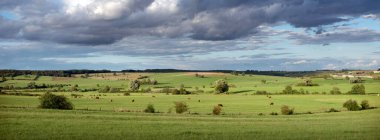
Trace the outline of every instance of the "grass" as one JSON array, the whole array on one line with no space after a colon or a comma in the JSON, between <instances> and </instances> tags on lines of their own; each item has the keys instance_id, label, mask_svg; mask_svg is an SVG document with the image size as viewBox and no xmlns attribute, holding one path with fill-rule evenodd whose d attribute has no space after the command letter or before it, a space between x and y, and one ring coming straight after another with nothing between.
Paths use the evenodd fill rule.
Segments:
<instances>
[{"instance_id":1,"label":"grass","mask_svg":"<svg viewBox=\"0 0 380 140\"><path fill-rule=\"evenodd\" d=\"M350 90L353 84L350 84L348 80L336 79L313 78L313 83L319 84L320 86L307 87L295 86L298 83L303 82L303 79L299 78L257 75L249 76L236 76L228 74L216 75L206 75L206 78L199 78L191 74L179 72L177 73L150 73L144 74L138 73L137 75L149 75L149 78L154 79L158 81L158 85L144 85L140 88L145 88L149 87L155 90L160 89L154 87L162 87L167 86L179 88L182 83L190 90L195 90L195 86L204 91L212 92L214 87L210 86L217 80L226 78L230 85L231 83L237 87L230 87L230 93L247 93L249 94L254 93L259 90L262 91L264 90L273 93L280 92L288 85L292 85L295 90L303 89L310 92L325 92L329 93L333 87L338 87L344 94ZM101 78L100 74L96 78L94 73L91 78L69 78L57 80L57 78L46 76L42 76L36 80L36 84L64 84L79 85L79 88L100 88L108 85L109 86L118 88L127 89L129 82L128 78L123 78L127 76L132 77L138 77L134 74L128 73L125 75L118 73L117 76L106 78ZM380 80L366 79L364 84L366 88L366 93L380 93ZM16 87L24 87L33 80L10 80L0 83L0 86L13 85ZM261 80L266 80L266 84L261 83ZM66 87L64 88L68 89L71 87Z\"/></svg>"},{"instance_id":2,"label":"grass","mask_svg":"<svg viewBox=\"0 0 380 140\"><path fill-rule=\"evenodd\" d=\"M212 139L311 139L380 139L378 132L380 125L378 119L380 116L380 110L376 109L364 111L352 112L326 113L305 115L277 116L241 116L237 117L231 116L226 116L198 115L200 116L188 115L154 114L146 113L126 113L102 111L83 111L79 110L67 111L56 110L26 109L0 108L0 131L1 139L108 139Z\"/></svg>"},{"instance_id":3,"label":"grass","mask_svg":"<svg viewBox=\"0 0 380 140\"><path fill-rule=\"evenodd\" d=\"M347 111L342 106L345 101L351 99L359 101L368 100L371 106L380 107L380 84L380 80L366 79L365 85L367 93L375 93L364 95L271 95L271 99L264 95L253 95L257 91L267 91L273 93L280 92L288 85L292 85L293 89L303 89L310 92L328 92L334 87L338 87L344 93L350 90L352 86L347 80L314 78L311 80L321 86L307 87L294 86L304 80L299 78L254 75L238 76L227 74L221 74L209 75L205 74L206 78L200 78L188 73L130 73L122 74L118 73L116 77L112 74L97 74L90 74L90 78L80 78L80 74L73 78L62 78L43 76L34 81L34 75L22 76L0 83L0 87L11 85L18 87L24 87L32 81L38 84L62 84L79 85L79 88L101 88L105 86L120 88L125 91L128 87L129 80L140 75L148 75L150 79L158 80L158 85L142 85L142 88L150 88L156 91L166 86L179 88L182 83L188 91L194 91L196 87L207 92L190 95L167 95L163 93L133 93L129 96L124 96L120 93L76 92L54 92L54 94L67 96L74 105L75 110L60 110L38 109L39 101L37 96L24 96L0 95L0 139L120 139L266 139L380 139L379 131L380 127L380 109L375 109L360 111ZM212 84L219 79L226 79L228 83L235 86L230 88L230 95L221 95L209 94L213 91ZM294 107L296 115L280 115L274 116L269 114L273 112L281 113L280 107L284 105ZM174 106L175 101L184 101L189 107L189 111L182 114L176 114ZM212 115L212 108L221 103L223 107L221 115ZM148 104L154 105L156 113L142 113ZM17 92L26 93L41 94L45 92L29 90L17 90ZM325 113L332 108L342 112ZM84 95L79 98L70 97L71 94ZM16 92L11 90L5 90L5 92ZM101 99L94 99L95 95ZM265 84L260 80L266 80ZM70 89L68 85L65 89ZM273 101L274 105L270 105Z\"/></svg>"},{"instance_id":4,"label":"grass","mask_svg":"<svg viewBox=\"0 0 380 140\"><path fill-rule=\"evenodd\" d=\"M85 96L81 98L73 98L69 96L76 109L103 110L112 111L118 109L126 109L134 111L141 111L145 109L146 105L153 104L156 110L162 112L168 112L169 109L174 107L174 101L184 101L190 106L190 112L204 114L210 113L213 107L218 104L223 104L223 112L230 114L256 114L261 113L268 114L271 112L280 112L279 108L283 105L288 105L295 108L295 113L300 112L301 113L310 111L313 112L324 112L331 108L343 109L342 104L349 99L353 99L358 101L367 100L369 101L370 105L380 107L380 96L362 95L272 95L271 100L265 96L251 95L246 96L244 95L170 95L156 95L153 97L149 94L133 94L130 96L118 96L118 94L101 94L106 96L100 96L100 99L95 99L90 96ZM26 96L0 96L0 106L15 107L35 107L39 105L38 97ZM274 106L270 106L270 102L274 102ZM135 99L135 103L131 101Z\"/></svg>"}]
</instances>

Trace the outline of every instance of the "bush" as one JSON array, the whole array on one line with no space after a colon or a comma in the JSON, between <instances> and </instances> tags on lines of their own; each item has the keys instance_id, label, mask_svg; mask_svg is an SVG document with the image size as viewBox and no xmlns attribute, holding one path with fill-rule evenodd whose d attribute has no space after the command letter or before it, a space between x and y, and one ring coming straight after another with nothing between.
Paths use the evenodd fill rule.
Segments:
<instances>
[{"instance_id":1,"label":"bush","mask_svg":"<svg viewBox=\"0 0 380 140\"><path fill-rule=\"evenodd\" d=\"M334 109L336 108L331 108L327 111L325 112L339 112L341 111Z\"/></svg>"},{"instance_id":2,"label":"bush","mask_svg":"<svg viewBox=\"0 0 380 140\"><path fill-rule=\"evenodd\" d=\"M360 108L356 101L354 100L350 100L352 99L348 100L343 104L343 107L347 108L347 110L351 111L355 111L360 110Z\"/></svg>"},{"instance_id":3,"label":"bush","mask_svg":"<svg viewBox=\"0 0 380 140\"><path fill-rule=\"evenodd\" d=\"M155 113L155 109L153 105L154 104L148 104L145 110L143 111L146 113Z\"/></svg>"},{"instance_id":4,"label":"bush","mask_svg":"<svg viewBox=\"0 0 380 140\"><path fill-rule=\"evenodd\" d=\"M103 88L98 90L99 93L105 93L109 92L110 88L109 86L107 86L103 87Z\"/></svg>"},{"instance_id":5,"label":"bush","mask_svg":"<svg viewBox=\"0 0 380 140\"><path fill-rule=\"evenodd\" d=\"M307 79L302 83L298 83L297 86L319 86L319 84L317 84L313 83L311 79Z\"/></svg>"},{"instance_id":6,"label":"bush","mask_svg":"<svg viewBox=\"0 0 380 140\"><path fill-rule=\"evenodd\" d=\"M140 86L140 82L137 80L133 80L130 82L129 89L132 91L138 91L138 90Z\"/></svg>"},{"instance_id":7,"label":"bush","mask_svg":"<svg viewBox=\"0 0 380 140\"><path fill-rule=\"evenodd\" d=\"M270 94L266 91L256 91L256 94L259 95L265 95Z\"/></svg>"},{"instance_id":8,"label":"bush","mask_svg":"<svg viewBox=\"0 0 380 140\"><path fill-rule=\"evenodd\" d=\"M220 94L220 93L224 93L228 92L229 88L229 87L228 83L224 80L219 80L215 82L215 93Z\"/></svg>"},{"instance_id":9,"label":"bush","mask_svg":"<svg viewBox=\"0 0 380 140\"><path fill-rule=\"evenodd\" d=\"M364 110L366 109L370 109L370 106L368 100L363 100L360 105L361 105L361 109Z\"/></svg>"},{"instance_id":10,"label":"bush","mask_svg":"<svg viewBox=\"0 0 380 140\"><path fill-rule=\"evenodd\" d=\"M294 112L294 108L291 108L290 110L289 106L285 105L284 104L281 108L281 113L284 115L292 115Z\"/></svg>"},{"instance_id":11,"label":"bush","mask_svg":"<svg viewBox=\"0 0 380 140\"><path fill-rule=\"evenodd\" d=\"M284 94L296 94L299 92L297 90L293 90L291 86L289 85L287 86L286 86L284 90L281 92Z\"/></svg>"},{"instance_id":12,"label":"bush","mask_svg":"<svg viewBox=\"0 0 380 140\"><path fill-rule=\"evenodd\" d=\"M120 89L119 88L115 88L113 87L109 89L109 93L115 93L120 92Z\"/></svg>"},{"instance_id":13,"label":"bush","mask_svg":"<svg viewBox=\"0 0 380 140\"><path fill-rule=\"evenodd\" d=\"M180 114L184 112L188 111L188 107L186 103L184 102L174 102L175 106L176 113Z\"/></svg>"},{"instance_id":14,"label":"bush","mask_svg":"<svg viewBox=\"0 0 380 140\"><path fill-rule=\"evenodd\" d=\"M349 94L365 94L365 89L364 85L360 84L359 84L352 86L352 88L350 92L349 90Z\"/></svg>"},{"instance_id":15,"label":"bush","mask_svg":"<svg viewBox=\"0 0 380 140\"><path fill-rule=\"evenodd\" d=\"M126 96L130 96L130 94L131 93L127 92L122 95Z\"/></svg>"},{"instance_id":16,"label":"bush","mask_svg":"<svg viewBox=\"0 0 380 140\"><path fill-rule=\"evenodd\" d=\"M39 98L40 100L40 108L53 109L61 109L72 110L73 108L73 107L72 103L68 101L68 100L65 96L61 95L55 95L49 92L48 92L44 94Z\"/></svg>"},{"instance_id":17,"label":"bush","mask_svg":"<svg viewBox=\"0 0 380 140\"><path fill-rule=\"evenodd\" d=\"M270 115L278 115L278 113L276 112L271 112Z\"/></svg>"},{"instance_id":18,"label":"bush","mask_svg":"<svg viewBox=\"0 0 380 140\"><path fill-rule=\"evenodd\" d=\"M341 94L341 92L339 88L337 87L333 87L333 88L330 92L330 94L337 95L337 94Z\"/></svg>"},{"instance_id":19,"label":"bush","mask_svg":"<svg viewBox=\"0 0 380 140\"><path fill-rule=\"evenodd\" d=\"M216 106L214 106L212 113L215 115L220 115L221 111L222 111L222 107L218 105Z\"/></svg>"}]
</instances>

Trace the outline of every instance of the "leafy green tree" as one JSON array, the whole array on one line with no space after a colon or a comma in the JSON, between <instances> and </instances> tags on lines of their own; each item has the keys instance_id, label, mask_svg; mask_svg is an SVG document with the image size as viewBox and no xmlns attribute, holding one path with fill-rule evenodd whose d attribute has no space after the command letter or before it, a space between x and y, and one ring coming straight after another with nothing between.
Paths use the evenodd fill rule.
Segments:
<instances>
[{"instance_id":1,"label":"leafy green tree","mask_svg":"<svg viewBox=\"0 0 380 140\"><path fill-rule=\"evenodd\" d=\"M347 108L347 110L351 111L355 111L360 110L360 106L358 104L355 100L350 100L352 99L348 100L343 104L343 107Z\"/></svg>"},{"instance_id":2,"label":"leafy green tree","mask_svg":"<svg viewBox=\"0 0 380 140\"><path fill-rule=\"evenodd\" d=\"M132 91L138 91L140 86L140 82L137 80L132 80L129 85L129 89Z\"/></svg>"},{"instance_id":3,"label":"leafy green tree","mask_svg":"<svg viewBox=\"0 0 380 140\"><path fill-rule=\"evenodd\" d=\"M73 105L72 104L65 96L61 95L55 95L49 92L48 92L44 94L39 98L40 100L40 108L53 109L62 109L71 110L73 109Z\"/></svg>"},{"instance_id":4,"label":"leafy green tree","mask_svg":"<svg viewBox=\"0 0 380 140\"><path fill-rule=\"evenodd\" d=\"M333 88L330 92L330 94L334 94L332 95L337 94L341 94L341 92L339 88L337 87L333 87Z\"/></svg>"},{"instance_id":5,"label":"leafy green tree","mask_svg":"<svg viewBox=\"0 0 380 140\"><path fill-rule=\"evenodd\" d=\"M293 90L291 86L289 84L288 87L287 85L283 91L283 94L293 94Z\"/></svg>"},{"instance_id":6,"label":"leafy green tree","mask_svg":"<svg viewBox=\"0 0 380 140\"><path fill-rule=\"evenodd\" d=\"M145 110L143 111L146 113L155 113L155 109L153 105L154 104L148 104Z\"/></svg>"},{"instance_id":7,"label":"leafy green tree","mask_svg":"<svg viewBox=\"0 0 380 140\"><path fill-rule=\"evenodd\" d=\"M27 87L30 88L36 88L36 86L37 86L35 82L31 82L27 84Z\"/></svg>"},{"instance_id":8,"label":"leafy green tree","mask_svg":"<svg viewBox=\"0 0 380 140\"><path fill-rule=\"evenodd\" d=\"M98 92L101 93L108 93L110 90L110 86L106 85L108 86L106 86L101 89L100 88Z\"/></svg>"},{"instance_id":9,"label":"leafy green tree","mask_svg":"<svg viewBox=\"0 0 380 140\"><path fill-rule=\"evenodd\" d=\"M7 80L3 74L2 76L2 80L1 81L3 82Z\"/></svg>"},{"instance_id":10,"label":"leafy green tree","mask_svg":"<svg viewBox=\"0 0 380 140\"><path fill-rule=\"evenodd\" d=\"M224 93L228 92L229 88L229 86L227 82L228 81L223 80L219 80L215 82L215 93L220 94L220 93Z\"/></svg>"},{"instance_id":11,"label":"leafy green tree","mask_svg":"<svg viewBox=\"0 0 380 140\"><path fill-rule=\"evenodd\" d=\"M175 106L176 113L180 114L185 112L188 111L188 105L184 102L174 102Z\"/></svg>"},{"instance_id":12,"label":"leafy green tree","mask_svg":"<svg viewBox=\"0 0 380 140\"><path fill-rule=\"evenodd\" d=\"M365 94L365 86L362 84L355 84L357 85L353 85L351 91L348 93L353 94Z\"/></svg>"},{"instance_id":13,"label":"leafy green tree","mask_svg":"<svg viewBox=\"0 0 380 140\"><path fill-rule=\"evenodd\" d=\"M362 110L369 109L370 109L370 106L368 100L362 100L361 105L360 103L361 107Z\"/></svg>"}]
</instances>

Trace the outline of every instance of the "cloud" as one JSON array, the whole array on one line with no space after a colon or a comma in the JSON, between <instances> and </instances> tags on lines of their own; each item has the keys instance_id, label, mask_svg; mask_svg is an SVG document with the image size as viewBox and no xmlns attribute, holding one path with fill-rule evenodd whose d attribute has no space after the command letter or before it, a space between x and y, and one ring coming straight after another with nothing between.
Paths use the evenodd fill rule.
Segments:
<instances>
[{"instance_id":1,"label":"cloud","mask_svg":"<svg viewBox=\"0 0 380 140\"><path fill-rule=\"evenodd\" d=\"M266 1L258 0L237 0L233 1L225 0L202 1L198 0L84 0L79 2L74 0L53 1L45 0L22 0L18 1L10 0L1 1L0 9L10 11L20 16L19 25L11 34L14 32L20 33L18 37L22 39L42 41L48 41L66 44L99 45L106 44L112 44L127 37L137 35L154 35L160 37L166 37L175 38L188 37L195 40L232 40L256 35L259 31L261 25L267 25L276 24L280 22L286 22L296 27L300 27L305 28L323 26L342 21L351 20L345 17L356 17L371 14L378 15L380 11L377 5L380 5L380 2L375 0L348 0L344 2L338 1L308 0L270 0ZM0 37L4 38L6 33L1 32ZM8 26L1 23L0 29Z\"/></svg>"},{"instance_id":2,"label":"cloud","mask_svg":"<svg viewBox=\"0 0 380 140\"><path fill-rule=\"evenodd\" d=\"M376 42L380 41L380 31L367 29L363 28L340 27L339 27L334 30L330 31L326 31L322 33L318 34L313 34L292 32L288 34L288 39L297 40L295 41L299 44L317 44L328 45L332 43L349 43L370 42Z\"/></svg>"}]
</instances>

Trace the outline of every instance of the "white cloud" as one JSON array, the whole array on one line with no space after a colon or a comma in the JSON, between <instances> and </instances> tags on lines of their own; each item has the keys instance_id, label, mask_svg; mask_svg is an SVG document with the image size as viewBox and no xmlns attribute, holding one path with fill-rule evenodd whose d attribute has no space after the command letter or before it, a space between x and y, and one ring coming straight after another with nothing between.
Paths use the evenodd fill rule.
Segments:
<instances>
[{"instance_id":1,"label":"white cloud","mask_svg":"<svg viewBox=\"0 0 380 140\"><path fill-rule=\"evenodd\" d=\"M293 61L282 63L286 65L292 64L290 65L296 65L305 64L309 62L306 60L299 60L297 61Z\"/></svg>"}]
</instances>

